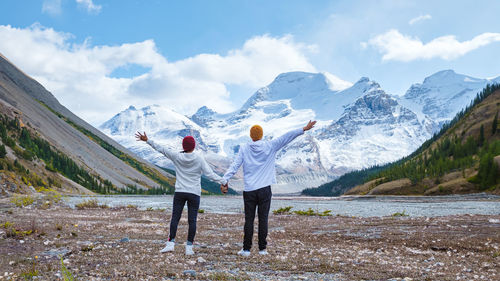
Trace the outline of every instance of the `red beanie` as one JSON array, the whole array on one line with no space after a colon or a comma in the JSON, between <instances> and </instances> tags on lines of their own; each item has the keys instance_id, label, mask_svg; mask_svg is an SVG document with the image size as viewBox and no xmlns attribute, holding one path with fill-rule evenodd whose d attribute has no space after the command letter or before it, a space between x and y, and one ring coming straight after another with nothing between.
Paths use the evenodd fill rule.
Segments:
<instances>
[{"instance_id":1,"label":"red beanie","mask_svg":"<svg viewBox=\"0 0 500 281\"><path fill-rule=\"evenodd\" d=\"M196 144L195 139L191 136L187 136L183 138L182 144L184 151L188 152L194 150Z\"/></svg>"}]
</instances>

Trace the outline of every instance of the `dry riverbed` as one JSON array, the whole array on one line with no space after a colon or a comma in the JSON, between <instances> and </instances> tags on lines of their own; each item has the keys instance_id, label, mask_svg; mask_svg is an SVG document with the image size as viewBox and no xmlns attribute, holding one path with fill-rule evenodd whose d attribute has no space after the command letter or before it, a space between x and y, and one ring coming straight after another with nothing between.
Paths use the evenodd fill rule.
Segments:
<instances>
[{"instance_id":1,"label":"dry riverbed","mask_svg":"<svg viewBox=\"0 0 500 281\"><path fill-rule=\"evenodd\" d=\"M215 280L500 280L500 215L465 215L429 218L423 217L380 217L367 218L336 216L325 217L290 215L270 215L269 256L260 256L254 246L251 257L240 257L235 254L242 246L243 214L226 215L207 213L199 214L194 256L184 256L184 243L178 243L174 253L160 254L168 230L169 212L158 210L143 211L130 208L102 208L81 210L58 206L42 209L33 206L18 208L8 204L1 204L0 212L0 280L63 280L64 270L59 256L63 257L65 268L78 280L181 280L190 279ZM187 235L186 212L179 226L177 241L183 241Z\"/></svg>"}]
</instances>

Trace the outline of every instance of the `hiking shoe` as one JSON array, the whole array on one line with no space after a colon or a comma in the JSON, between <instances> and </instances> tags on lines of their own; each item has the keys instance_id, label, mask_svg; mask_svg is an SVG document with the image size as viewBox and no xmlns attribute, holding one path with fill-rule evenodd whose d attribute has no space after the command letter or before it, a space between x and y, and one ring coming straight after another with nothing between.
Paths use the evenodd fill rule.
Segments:
<instances>
[{"instance_id":1,"label":"hiking shoe","mask_svg":"<svg viewBox=\"0 0 500 281\"><path fill-rule=\"evenodd\" d=\"M166 246L162 249L160 251L161 253L170 252L174 251L175 242L168 241L167 243L166 241Z\"/></svg>"},{"instance_id":2,"label":"hiking shoe","mask_svg":"<svg viewBox=\"0 0 500 281\"><path fill-rule=\"evenodd\" d=\"M261 255L268 255L268 253L266 249L262 250L260 250L259 253Z\"/></svg>"},{"instance_id":3,"label":"hiking shoe","mask_svg":"<svg viewBox=\"0 0 500 281\"><path fill-rule=\"evenodd\" d=\"M241 256L245 256L246 257L250 256L250 251L248 250L241 249L237 254Z\"/></svg>"},{"instance_id":4,"label":"hiking shoe","mask_svg":"<svg viewBox=\"0 0 500 281\"><path fill-rule=\"evenodd\" d=\"M193 246L194 245L186 245L185 250L185 254L188 255L194 255Z\"/></svg>"}]
</instances>

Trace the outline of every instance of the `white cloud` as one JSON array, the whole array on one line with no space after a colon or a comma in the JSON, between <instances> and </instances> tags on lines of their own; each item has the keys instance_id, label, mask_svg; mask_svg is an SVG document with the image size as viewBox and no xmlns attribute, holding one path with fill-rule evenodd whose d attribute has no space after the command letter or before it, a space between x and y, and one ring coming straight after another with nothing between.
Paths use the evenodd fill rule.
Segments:
<instances>
[{"instance_id":1,"label":"white cloud","mask_svg":"<svg viewBox=\"0 0 500 281\"><path fill-rule=\"evenodd\" d=\"M280 73L290 71L316 71L304 54L315 47L295 42L292 36L274 37L267 35L253 37L245 42L241 48L232 50L225 55L215 54L201 54L181 60L170 62L159 53L153 40L112 46L91 46L87 40L81 44L72 43L73 35L57 31L35 24L27 28L14 28L10 26L0 26L0 52L24 71L36 79L57 97L61 103L77 114L96 126L132 104L139 107L152 104L164 104L183 114L191 114L202 105L206 105L220 112L227 112L235 109L229 98L228 85L258 87L267 85ZM131 65L138 65L147 69L145 73L133 77L123 78L110 77L114 70Z\"/></svg>"},{"instance_id":2,"label":"white cloud","mask_svg":"<svg viewBox=\"0 0 500 281\"><path fill-rule=\"evenodd\" d=\"M401 34L398 30L393 29L383 34L378 35L369 40L368 45L372 46L378 49L383 55L382 60L387 61L391 60L407 62L419 59L427 59L440 58L446 60L451 60L462 56L471 51L494 42L500 41L500 33L483 33L467 41L458 41L455 36L451 35L438 37L427 43L423 43L419 38Z\"/></svg>"},{"instance_id":3,"label":"white cloud","mask_svg":"<svg viewBox=\"0 0 500 281\"><path fill-rule=\"evenodd\" d=\"M412 25L418 22L430 19L432 18L431 15L427 14L425 15L421 15L417 17L413 18L409 21L409 24Z\"/></svg>"},{"instance_id":4,"label":"white cloud","mask_svg":"<svg viewBox=\"0 0 500 281\"><path fill-rule=\"evenodd\" d=\"M52 15L57 15L61 14L62 10L61 5L61 0L44 0L42 4L42 12L45 13Z\"/></svg>"},{"instance_id":5,"label":"white cloud","mask_svg":"<svg viewBox=\"0 0 500 281\"><path fill-rule=\"evenodd\" d=\"M98 13L101 11L102 7L101 5L95 5L93 2L93 0L76 0L76 1L79 5L83 7L90 13Z\"/></svg>"}]
</instances>

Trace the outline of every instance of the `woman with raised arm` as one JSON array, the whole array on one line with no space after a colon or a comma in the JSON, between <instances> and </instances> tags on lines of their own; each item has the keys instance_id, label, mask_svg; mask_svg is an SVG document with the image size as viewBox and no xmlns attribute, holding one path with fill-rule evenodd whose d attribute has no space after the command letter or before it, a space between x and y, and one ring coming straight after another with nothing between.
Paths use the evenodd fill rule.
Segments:
<instances>
[{"instance_id":1,"label":"woman with raised arm","mask_svg":"<svg viewBox=\"0 0 500 281\"><path fill-rule=\"evenodd\" d=\"M223 177L227 182L238 170L241 165L243 165L244 181L244 190L243 194L245 217L243 249L238 252L239 255L246 256L250 255L254 225L255 213L257 209L259 222L258 229L259 254L263 255L267 255L268 216L270 208L272 194L270 186L276 183L275 160L277 152L295 138L314 127L316 121L309 121L305 127L293 130L281 136L268 141L262 140L263 134L263 130L261 126L257 125L252 126L250 130L250 135L252 142L242 145L235 159ZM227 190L227 184L220 187Z\"/></svg>"},{"instance_id":2,"label":"woman with raised arm","mask_svg":"<svg viewBox=\"0 0 500 281\"><path fill-rule=\"evenodd\" d=\"M185 255L193 255L193 245L196 232L196 225L201 193L201 175L203 174L212 180L224 185L228 182L216 174L215 174L202 156L194 152L196 142L192 136L187 136L182 140L183 151L179 152L172 151L158 145L148 138L145 132L142 134L138 131L136 134L137 141L143 141L172 161L175 167L176 173L175 192L173 200L173 205L169 237L164 248L159 252L170 252L174 250L177 227L182 214L183 209L186 202L188 206L188 225L189 223L188 236L185 251Z\"/></svg>"}]
</instances>

